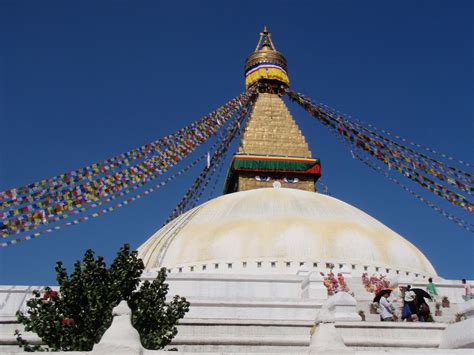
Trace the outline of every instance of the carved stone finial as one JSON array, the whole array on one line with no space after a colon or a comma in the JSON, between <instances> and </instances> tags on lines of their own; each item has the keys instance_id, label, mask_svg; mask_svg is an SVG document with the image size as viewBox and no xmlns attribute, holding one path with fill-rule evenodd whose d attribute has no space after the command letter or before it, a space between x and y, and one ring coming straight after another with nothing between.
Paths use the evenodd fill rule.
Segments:
<instances>
[{"instance_id":1,"label":"carved stone finial","mask_svg":"<svg viewBox=\"0 0 474 355\"><path fill-rule=\"evenodd\" d=\"M131 311L126 301L121 301L119 305L114 308L112 312L114 317L111 325L104 334L98 344L94 346L92 353L109 354L140 354L143 349L138 331L131 325Z\"/></svg>"}]
</instances>

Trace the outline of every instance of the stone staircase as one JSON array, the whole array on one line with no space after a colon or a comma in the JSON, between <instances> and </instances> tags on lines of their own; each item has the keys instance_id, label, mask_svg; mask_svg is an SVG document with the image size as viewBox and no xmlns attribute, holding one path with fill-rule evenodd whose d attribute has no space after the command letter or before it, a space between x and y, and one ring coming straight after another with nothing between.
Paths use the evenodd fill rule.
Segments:
<instances>
[{"instance_id":1,"label":"stone staircase","mask_svg":"<svg viewBox=\"0 0 474 355\"><path fill-rule=\"evenodd\" d=\"M310 340L310 333L312 322L304 321L262 320L211 319L183 319L178 328L178 334L169 348L176 348L180 351L197 353L206 352L232 352L281 353L289 354L307 352Z\"/></svg>"},{"instance_id":2,"label":"stone staircase","mask_svg":"<svg viewBox=\"0 0 474 355\"><path fill-rule=\"evenodd\" d=\"M442 333L446 329L446 324L441 323L403 322L336 322L335 327L341 335L344 341L345 345L355 350L386 350L387 348L408 349L420 348L429 349L433 349L438 348Z\"/></svg>"},{"instance_id":3,"label":"stone staircase","mask_svg":"<svg viewBox=\"0 0 474 355\"><path fill-rule=\"evenodd\" d=\"M310 333L316 313L322 302L309 299L299 298L280 299L218 300L208 298L206 299L193 299L190 314L180 322L177 336L168 348L174 348L187 353L223 353L265 353L286 354L307 353L310 340ZM342 337L345 344L353 350L363 351L405 349L421 348L433 351L440 344L441 335L448 323L453 322L457 311L456 304L449 308L442 308L443 313L441 317L435 317L434 323L410 322L380 322L379 315L370 313L370 308L374 295L366 291L359 278L346 278L349 287L358 300L356 309L365 311L366 322L336 322L335 327ZM22 328L16 321L15 316L0 318L0 352L19 352L13 333L15 329ZM39 339L33 334L24 333L25 338L34 343L40 343ZM434 302L428 303L434 315L435 306ZM401 308L401 303L395 303L396 308Z\"/></svg>"},{"instance_id":4,"label":"stone staircase","mask_svg":"<svg viewBox=\"0 0 474 355\"><path fill-rule=\"evenodd\" d=\"M307 352L310 340L310 332L312 324L308 322L280 321L237 321L233 319L219 319L202 321L202 319L188 319L179 325L179 332L169 349L176 348L180 351L193 353L212 352L277 353L293 354ZM384 350L388 348L407 349L419 348L428 349L434 349L438 347L441 335L447 325L443 323L400 322L396 323L370 322L336 322L335 327L343 338L345 344L353 350Z\"/></svg>"}]
</instances>

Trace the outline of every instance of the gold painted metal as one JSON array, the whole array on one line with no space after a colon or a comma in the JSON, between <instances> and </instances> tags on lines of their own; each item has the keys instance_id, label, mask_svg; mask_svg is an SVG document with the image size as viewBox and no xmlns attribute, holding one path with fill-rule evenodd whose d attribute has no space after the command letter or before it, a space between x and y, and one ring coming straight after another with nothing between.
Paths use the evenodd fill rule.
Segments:
<instances>
[{"instance_id":1,"label":"gold painted metal","mask_svg":"<svg viewBox=\"0 0 474 355\"><path fill-rule=\"evenodd\" d=\"M311 152L305 139L282 99L277 94L265 93L260 93L255 102L253 109L243 133L238 151L239 154L286 157L292 157L311 158ZM272 187L275 181L279 181L282 188L291 188L314 192L315 190L315 182L314 177L309 178L302 176L298 176L299 181L295 183L285 183L281 173L263 173L272 179L266 182L256 180L255 176L260 174L257 172L238 172L238 184L237 191L242 191L260 188L265 188ZM288 173L287 175L293 177L299 174Z\"/></svg>"},{"instance_id":2,"label":"gold painted metal","mask_svg":"<svg viewBox=\"0 0 474 355\"><path fill-rule=\"evenodd\" d=\"M285 73L286 82L274 77L268 78L250 79L247 85L258 85L258 96L254 104L253 109L243 133L238 151L239 154L286 157L311 158L311 153L304 137L285 104L278 94L282 88L287 87L288 83L287 75ZM236 172L236 179L231 182L226 193L267 187L273 187L273 183L277 181L285 188L292 188L315 192L315 180L320 176L291 173L273 172L267 172L263 175L270 176L270 181L258 181L255 176L259 174L257 170L252 172L246 171ZM287 62L284 56L277 51L266 25L264 29L260 34L260 38L254 52L247 57L245 65L245 71L258 64L275 64L287 72ZM285 182L285 177L297 177L299 181L292 183Z\"/></svg>"},{"instance_id":3,"label":"gold painted metal","mask_svg":"<svg viewBox=\"0 0 474 355\"><path fill-rule=\"evenodd\" d=\"M280 65L287 72L287 62L285 57L281 53L277 51L275 46L271 38L271 35L266 26L260 34L260 38L256 48L254 52L247 57L245 67L245 71L252 66L256 64L263 63L274 63Z\"/></svg>"},{"instance_id":4,"label":"gold painted metal","mask_svg":"<svg viewBox=\"0 0 474 355\"><path fill-rule=\"evenodd\" d=\"M257 99L244 131L238 152L242 154L271 155L311 158L311 153L305 139L282 99L277 94L260 93Z\"/></svg>"}]
</instances>

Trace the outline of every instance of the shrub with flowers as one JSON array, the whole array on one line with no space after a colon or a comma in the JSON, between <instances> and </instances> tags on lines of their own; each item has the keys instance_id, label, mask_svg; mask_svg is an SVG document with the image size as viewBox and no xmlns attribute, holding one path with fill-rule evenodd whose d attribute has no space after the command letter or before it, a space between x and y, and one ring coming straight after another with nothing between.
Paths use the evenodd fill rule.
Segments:
<instances>
[{"instance_id":1,"label":"shrub with flowers","mask_svg":"<svg viewBox=\"0 0 474 355\"><path fill-rule=\"evenodd\" d=\"M328 295L334 295L335 293L343 291L344 292L350 292L350 291L345 281L344 277L341 272L336 275L331 271L326 275L322 272L320 274L322 275L324 279L323 283L324 285L327 289Z\"/></svg>"},{"instance_id":2,"label":"shrub with flowers","mask_svg":"<svg viewBox=\"0 0 474 355\"><path fill-rule=\"evenodd\" d=\"M56 269L59 292L47 287L42 291L38 290L33 291L33 297L27 301L27 314L17 313L18 321L25 326L25 330L35 332L47 346L31 345L22 338L19 330L15 331L18 344L26 351L90 351L95 343L99 342L112 320L112 309L122 300L127 300L132 312L132 324L138 330L143 346L149 349L160 349L169 344L177 332L176 325L189 309L189 304L184 297L175 296L170 302L165 302L169 286L165 283L167 270L162 268L153 282L146 281L136 290L140 282L139 278L144 268L143 262L137 256L136 250L131 252L126 244L120 250L116 258L108 269L102 257L95 258L92 250L86 251L82 263L78 260L74 265L74 271L69 275L61 262L57 262Z\"/></svg>"},{"instance_id":3,"label":"shrub with flowers","mask_svg":"<svg viewBox=\"0 0 474 355\"><path fill-rule=\"evenodd\" d=\"M43 296L43 300L47 300L52 299L52 300L58 297L58 292L56 291L50 290L48 287L48 289Z\"/></svg>"},{"instance_id":4,"label":"shrub with flowers","mask_svg":"<svg viewBox=\"0 0 474 355\"><path fill-rule=\"evenodd\" d=\"M74 324L74 320L69 318L66 318L62 320L61 323L62 326L69 325L70 325Z\"/></svg>"},{"instance_id":5,"label":"shrub with flowers","mask_svg":"<svg viewBox=\"0 0 474 355\"><path fill-rule=\"evenodd\" d=\"M374 274L373 275L369 277L367 273L363 273L362 276L362 282L365 288L368 292L377 293L384 289L388 288L390 287L390 283L383 274L378 276Z\"/></svg>"}]
</instances>

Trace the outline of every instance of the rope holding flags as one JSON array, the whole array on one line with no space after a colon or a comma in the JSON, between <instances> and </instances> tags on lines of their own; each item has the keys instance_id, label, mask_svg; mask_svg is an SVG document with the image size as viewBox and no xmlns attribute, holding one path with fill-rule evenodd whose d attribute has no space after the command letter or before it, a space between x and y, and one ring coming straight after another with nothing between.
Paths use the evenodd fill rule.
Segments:
<instances>
[{"instance_id":1,"label":"rope holding flags","mask_svg":"<svg viewBox=\"0 0 474 355\"><path fill-rule=\"evenodd\" d=\"M226 134L218 148L214 152L208 161L209 161L198 176L174 209L163 225L167 224L183 213L187 211L191 201L197 196L201 188L205 187L201 185L205 182L210 171L215 171L214 167L218 164L228 150L230 144L240 130L241 124L245 119L254 101L249 100L246 106L242 108L238 118L227 127Z\"/></svg>"},{"instance_id":2,"label":"rope holding flags","mask_svg":"<svg viewBox=\"0 0 474 355\"><path fill-rule=\"evenodd\" d=\"M0 242L0 248L4 248L11 245L15 245L21 242L31 240L52 232L66 228L99 217L117 210L139 200L144 197L167 185L167 184L191 169L205 159L206 155L203 155L179 171L164 180L158 184L145 190L141 193L138 193L114 205L81 217L60 225L56 225L46 229L18 238ZM96 206L98 207L103 203L102 202Z\"/></svg>"},{"instance_id":3,"label":"rope holding flags","mask_svg":"<svg viewBox=\"0 0 474 355\"><path fill-rule=\"evenodd\" d=\"M250 89L208 115L176 132L150 144L123 154L117 157L134 157L126 160L126 165L116 157L90 166L94 173L82 174L88 168L82 168L75 171L18 188L0 192L0 233L3 238L51 226L45 229L32 234L0 243L0 247L16 244L23 240L30 240L44 234L97 217L124 206L157 189L146 189L143 194L138 194L115 205L104 208L87 216L76 219L59 226L54 224L62 220L66 220L124 197L156 179L183 160L222 128L249 103L254 93L254 89ZM211 158L207 153L199 159ZM109 167L104 170L97 169L100 167ZM133 159L135 165L130 164ZM108 163L115 162L113 166Z\"/></svg>"},{"instance_id":4,"label":"rope holding flags","mask_svg":"<svg viewBox=\"0 0 474 355\"><path fill-rule=\"evenodd\" d=\"M430 153L437 155L442 158L452 161L465 166L469 168L473 168L474 164L469 163L446 154L439 152L434 149L425 146L412 141L408 139L404 138L397 134L391 132L387 130L381 129L374 125L360 120L352 117L353 116L342 114L333 108L321 103L317 104L325 108L326 110L337 113L337 114L343 116L347 116L351 120L363 128L364 125L372 129L388 136L399 140L410 145L423 150Z\"/></svg>"},{"instance_id":5,"label":"rope holding flags","mask_svg":"<svg viewBox=\"0 0 474 355\"><path fill-rule=\"evenodd\" d=\"M27 185L0 192L0 205L3 209L5 201L17 204L25 201L20 197L25 197L28 199L39 197L47 191L53 191L71 185L75 184L82 180L90 180L93 176L100 175L108 175L113 172L118 167L129 166L132 161L144 159L157 153L164 147L178 138L185 132L201 126L207 129L220 128L225 121L225 116L230 113L229 110L234 110L227 119L235 113L235 108L242 104L246 97L246 93L243 93L209 114L178 131L165 137L109 159L63 174Z\"/></svg>"},{"instance_id":6,"label":"rope holding flags","mask_svg":"<svg viewBox=\"0 0 474 355\"><path fill-rule=\"evenodd\" d=\"M109 213L147 196L197 165L204 162L204 167L172 212L165 224L196 205L221 165L233 139L238 135L255 99L256 87L251 88L209 114L173 133L127 152L82 168L26 185L0 192L0 235L4 238L1 247L17 244ZM392 172L396 172L423 188L470 213L474 213L474 205L469 199L474 193L474 175L464 170L466 166L471 169L474 165L415 143L390 132L344 115L322 104L315 104L307 97L288 89L285 93L348 145L352 156L373 170L379 173L428 206L466 230L474 232L473 225L437 206L392 176ZM190 156L214 136L217 142L205 153L179 171L152 187L148 186ZM328 193L327 186L322 183L323 193ZM428 154L433 154L448 161L433 157ZM379 166L386 166L387 170Z\"/></svg>"},{"instance_id":7,"label":"rope holding flags","mask_svg":"<svg viewBox=\"0 0 474 355\"><path fill-rule=\"evenodd\" d=\"M379 173L385 177L393 183L399 186L404 190L431 208L459 226L465 229L470 232L474 232L474 226L463 220L449 213L443 209L435 205L431 202L403 184L395 178L390 176L387 171L385 171L379 167L372 163L367 159L362 158L359 154L354 154L354 158L360 161L366 165L371 169Z\"/></svg>"},{"instance_id":8,"label":"rope holding flags","mask_svg":"<svg viewBox=\"0 0 474 355\"><path fill-rule=\"evenodd\" d=\"M372 162L367 158L361 157L358 153L353 151L349 143L335 131L330 132L342 141L342 142L350 151L352 158L360 161L367 166L372 170L380 174L386 178L391 182L397 185L410 194L435 211L456 224L461 227L470 232L474 232L474 226L466 221L462 219L451 214L433 203L417 193L402 183L394 177L390 175L389 171L385 170L376 164L376 162Z\"/></svg>"},{"instance_id":9,"label":"rope holding flags","mask_svg":"<svg viewBox=\"0 0 474 355\"><path fill-rule=\"evenodd\" d=\"M328 110L327 106L320 104L315 104L308 98L294 91L286 90L291 100L299 104L309 113L336 134L343 138L346 143L354 148L350 149L353 158L360 160L370 167L373 167L367 159L363 159L355 150L359 150L367 156L375 159L386 165L389 169L397 172L438 196L463 209L470 213L474 213L474 205L464 196L452 189L457 189L472 195L474 189L472 185L473 175L458 168L450 166L425 154L416 151L368 129L359 123L355 123L333 110ZM417 198L449 219L454 221L463 228L470 230L469 224L461 219L453 216L436 206L402 184L396 180L394 182ZM472 165L460 160L459 163L468 166ZM434 176L438 182L426 175ZM444 182L451 187L443 185Z\"/></svg>"}]
</instances>

